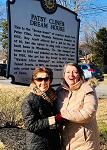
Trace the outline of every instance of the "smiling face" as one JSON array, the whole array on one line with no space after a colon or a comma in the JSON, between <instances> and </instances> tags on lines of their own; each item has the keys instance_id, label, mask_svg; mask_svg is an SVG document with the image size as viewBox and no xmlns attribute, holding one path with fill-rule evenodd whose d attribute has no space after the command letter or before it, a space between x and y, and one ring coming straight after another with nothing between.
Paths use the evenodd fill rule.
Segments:
<instances>
[{"instance_id":1,"label":"smiling face","mask_svg":"<svg viewBox=\"0 0 107 150\"><path fill-rule=\"evenodd\" d=\"M64 71L64 78L69 87L71 87L75 84L80 80L80 76L78 71L76 67L72 65L67 65Z\"/></svg>"},{"instance_id":2,"label":"smiling face","mask_svg":"<svg viewBox=\"0 0 107 150\"><path fill-rule=\"evenodd\" d=\"M50 84L50 80L47 73L43 72L38 72L36 78L35 77L34 82L39 89L43 92L46 92L49 88Z\"/></svg>"}]
</instances>

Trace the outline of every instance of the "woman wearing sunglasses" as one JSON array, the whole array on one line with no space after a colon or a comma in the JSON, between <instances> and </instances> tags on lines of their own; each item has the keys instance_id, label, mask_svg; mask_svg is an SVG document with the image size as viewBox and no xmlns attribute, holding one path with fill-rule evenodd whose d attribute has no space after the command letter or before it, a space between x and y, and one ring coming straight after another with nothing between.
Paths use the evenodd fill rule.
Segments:
<instances>
[{"instance_id":1,"label":"woman wearing sunglasses","mask_svg":"<svg viewBox=\"0 0 107 150\"><path fill-rule=\"evenodd\" d=\"M52 82L53 76L51 69L47 69L44 67L40 68L36 68L33 73L32 78L32 82L30 86L31 88L31 90L29 94L25 99L22 105L22 114L24 121L25 126L27 130L26 135L26 149L29 150L60 150L60 140L59 133L57 127L57 123L59 120L56 109L54 105L54 104L56 100L56 94L54 90L50 86Z\"/></svg>"}]
</instances>

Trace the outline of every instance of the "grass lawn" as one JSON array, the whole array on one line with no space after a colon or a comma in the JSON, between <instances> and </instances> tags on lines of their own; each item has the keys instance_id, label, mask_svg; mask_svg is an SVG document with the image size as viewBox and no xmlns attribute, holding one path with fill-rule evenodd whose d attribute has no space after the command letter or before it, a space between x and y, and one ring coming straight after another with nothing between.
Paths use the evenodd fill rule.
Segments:
<instances>
[{"instance_id":1,"label":"grass lawn","mask_svg":"<svg viewBox=\"0 0 107 150\"><path fill-rule=\"evenodd\" d=\"M97 118L98 126L100 133L100 137L101 149L103 150L107 150L107 98L105 99L99 99L99 104L97 114ZM102 82L99 83L101 84L106 84L107 86L107 75L105 76L104 77L104 81Z\"/></svg>"},{"instance_id":2,"label":"grass lawn","mask_svg":"<svg viewBox=\"0 0 107 150\"><path fill-rule=\"evenodd\" d=\"M107 84L107 73L105 76L104 74L104 79L103 83L106 84Z\"/></svg>"},{"instance_id":3,"label":"grass lawn","mask_svg":"<svg viewBox=\"0 0 107 150\"><path fill-rule=\"evenodd\" d=\"M100 134L100 138L101 150L107 150L107 99L99 99L99 105L97 113L97 121Z\"/></svg>"}]
</instances>

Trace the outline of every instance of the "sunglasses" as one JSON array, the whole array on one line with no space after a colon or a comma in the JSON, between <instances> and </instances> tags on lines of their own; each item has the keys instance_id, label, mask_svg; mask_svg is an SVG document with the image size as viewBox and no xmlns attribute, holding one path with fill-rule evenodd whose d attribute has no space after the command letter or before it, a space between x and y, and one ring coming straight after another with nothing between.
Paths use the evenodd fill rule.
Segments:
<instances>
[{"instance_id":1,"label":"sunglasses","mask_svg":"<svg viewBox=\"0 0 107 150\"><path fill-rule=\"evenodd\" d=\"M49 79L49 77L46 77L44 78L39 77L35 79L36 81L41 82L44 80L46 83Z\"/></svg>"}]
</instances>

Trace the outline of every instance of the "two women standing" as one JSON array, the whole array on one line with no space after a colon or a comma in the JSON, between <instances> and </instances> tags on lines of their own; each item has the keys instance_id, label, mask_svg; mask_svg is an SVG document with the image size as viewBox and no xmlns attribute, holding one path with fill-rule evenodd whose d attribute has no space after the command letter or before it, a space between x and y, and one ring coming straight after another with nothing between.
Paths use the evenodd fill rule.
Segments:
<instances>
[{"instance_id":1,"label":"two women standing","mask_svg":"<svg viewBox=\"0 0 107 150\"><path fill-rule=\"evenodd\" d=\"M25 101L22 106L22 112L25 123L27 130L27 142L26 142L28 150L60 150L60 138L61 136L61 149L64 150L99 150L99 144L97 127L96 118L96 113L98 104L95 89L89 85L89 83L84 81L83 77L83 73L81 69L75 64L66 64L64 67L64 75L63 73L64 80L63 84L57 89L57 102L56 99L56 95L54 90L50 86L52 79L52 72L45 68L39 68L34 71L32 78L33 86L31 84L32 89L31 93L26 97ZM63 126L61 130L60 136L56 125L62 123L63 121ZM61 114L57 114L58 111ZM55 107L54 102L56 105Z\"/></svg>"}]
</instances>

